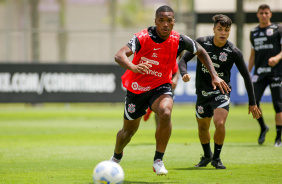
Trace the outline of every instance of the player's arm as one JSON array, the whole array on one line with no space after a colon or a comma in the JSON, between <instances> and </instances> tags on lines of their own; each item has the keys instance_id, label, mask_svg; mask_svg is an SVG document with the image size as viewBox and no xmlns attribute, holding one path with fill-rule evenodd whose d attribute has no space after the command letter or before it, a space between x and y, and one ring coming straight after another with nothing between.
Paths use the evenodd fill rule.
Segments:
<instances>
[{"instance_id":1,"label":"player's arm","mask_svg":"<svg viewBox=\"0 0 282 184\"><path fill-rule=\"evenodd\" d=\"M175 89L177 85L179 77L179 73L180 73L178 69L177 72L173 75L172 80L172 89Z\"/></svg>"},{"instance_id":2,"label":"player's arm","mask_svg":"<svg viewBox=\"0 0 282 184\"><path fill-rule=\"evenodd\" d=\"M231 91L231 90L227 84L226 85L225 81L220 78L217 73L209 56L205 50L201 45L197 43L198 47L198 51L194 54L197 55L199 59L205 66L208 70L211 76L212 80L212 85L215 91L216 87L217 86L218 86L220 90L224 95L225 91L226 93L230 93L228 92Z\"/></svg>"},{"instance_id":3,"label":"player's arm","mask_svg":"<svg viewBox=\"0 0 282 184\"><path fill-rule=\"evenodd\" d=\"M246 65L242 54L241 51L237 50L235 51L236 55L235 60L235 64L244 80L245 85L247 92L249 100L249 114L252 113L253 117L254 118L258 119L261 115L261 112L257 106L256 103L254 92L253 84L250 76L249 71Z\"/></svg>"},{"instance_id":4,"label":"player's arm","mask_svg":"<svg viewBox=\"0 0 282 184\"><path fill-rule=\"evenodd\" d=\"M269 66L273 67L279 63L282 58L282 50L280 53L273 57L269 58L268 63ZM279 24L278 30L280 42L280 43L282 47L282 24Z\"/></svg>"},{"instance_id":5,"label":"player's arm","mask_svg":"<svg viewBox=\"0 0 282 184\"><path fill-rule=\"evenodd\" d=\"M190 76L187 72L187 62L189 62L195 55L188 51L186 51L184 55L180 58L178 65L179 65L179 71L182 77L182 79L185 83L186 82L190 81L191 77Z\"/></svg>"},{"instance_id":6,"label":"player's arm","mask_svg":"<svg viewBox=\"0 0 282 184\"><path fill-rule=\"evenodd\" d=\"M132 72L137 73L145 74L147 73L150 67L153 67L150 64L146 63L141 63L137 65L133 64L129 59L128 57L130 57L133 53L132 49L127 45L125 45L116 53L115 58L114 58L117 63L122 67L129 70L134 71Z\"/></svg>"},{"instance_id":7,"label":"player's arm","mask_svg":"<svg viewBox=\"0 0 282 184\"><path fill-rule=\"evenodd\" d=\"M251 72L254 65L255 57L255 51L252 47L250 57L249 58L248 71Z\"/></svg>"},{"instance_id":8,"label":"player's arm","mask_svg":"<svg viewBox=\"0 0 282 184\"><path fill-rule=\"evenodd\" d=\"M279 63L282 58L282 50L280 53L275 56L274 56L270 58L269 57L268 64L269 66L273 67Z\"/></svg>"}]
</instances>

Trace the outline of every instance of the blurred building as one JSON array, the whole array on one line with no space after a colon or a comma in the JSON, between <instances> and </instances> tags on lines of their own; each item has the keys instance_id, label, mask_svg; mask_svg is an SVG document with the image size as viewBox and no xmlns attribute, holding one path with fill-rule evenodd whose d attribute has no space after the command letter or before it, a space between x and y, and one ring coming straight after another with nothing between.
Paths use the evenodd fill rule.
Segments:
<instances>
[{"instance_id":1,"label":"blurred building","mask_svg":"<svg viewBox=\"0 0 282 184\"><path fill-rule=\"evenodd\" d=\"M94 63L105 64L114 63L113 58L118 49L127 43L136 32L154 24L155 9L161 5L168 4L175 10L176 20L175 30L192 38L213 34L212 29L212 24L202 23L198 23L195 14L206 12L219 13L236 12L236 0L128 0L0 0L0 63ZM259 5L263 3L268 3L274 12L282 11L282 0L243 0L243 10L246 12L256 12ZM258 24L245 24L243 28L244 32L244 42L242 50L244 54L245 59L248 60L250 50L249 35L249 31ZM236 43L236 24L233 24L230 37L230 41Z\"/></svg>"}]
</instances>

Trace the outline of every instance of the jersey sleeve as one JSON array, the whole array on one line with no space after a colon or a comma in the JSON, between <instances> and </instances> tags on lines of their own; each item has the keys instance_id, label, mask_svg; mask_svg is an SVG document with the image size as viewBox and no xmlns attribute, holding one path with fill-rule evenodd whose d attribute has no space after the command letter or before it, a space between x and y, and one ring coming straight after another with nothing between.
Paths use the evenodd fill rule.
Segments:
<instances>
[{"instance_id":1,"label":"jersey sleeve","mask_svg":"<svg viewBox=\"0 0 282 184\"><path fill-rule=\"evenodd\" d=\"M191 60L195 55L192 53L188 51L180 58L182 59L180 59L178 64L179 66L179 70L182 77L183 77L183 75L187 74L187 62Z\"/></svg>"},{"instance_id":2,"label":"jersey sleeve","mask_svg":"<svg viewBox=\"0 0 282 184\"><path fill-rule=\"evenodd\" d=\"M136 35L134 35L132 39L126 44L132 51L133 53L138 52L141 48L141 46L139 41Z\"/></svg>"},{"instance_id":3,"label":"jersey sleeve","mask_svg":"<svg viewBox=\"0 0 282 184\"><path fill-rule=\"evenodd\" d=\"M251 48L253 49L254 48L254 44L253 40L254 40L252 36L252 34L253 36L252 31L250 31L249 39L250 39Z\"/></svg>"},{"instance_id":4,"label":"jersey sleeve","mask_svg":"<svg viewBox=\"0 0 282 184\"><path fill-rule=\"evenodd\" d=\"M249 105L256 105L256 102L254 92L253 84L245 62L241 51L237 48L235 50L234 48L235 60L235 64L244 80L245 85L247 92L249 100Z\"/></svg>"},{"instance_id":5,"label":"jersey sleeve","mask_svg":"<svg viewBox=\"0 0 282 184\"><path fill-rule=\"evenodd\" d=\"M195 41L193 40L189 37L185 35L181 35L180 39L183 39L184 45L184 50L188 51L194 54L195 53L197 52L197 47Z\"/></svg>"},{"instance_id":6,"label":"jersey sleeve","mask_svg":"<svg viewBox=\"0 0 282 184\"><path fill-rule=\"evenodd\" d=\"M280 45L282 45L282 24L277 25L279 26L278 29L280 41Z\"/></svg>"}]
</instances>

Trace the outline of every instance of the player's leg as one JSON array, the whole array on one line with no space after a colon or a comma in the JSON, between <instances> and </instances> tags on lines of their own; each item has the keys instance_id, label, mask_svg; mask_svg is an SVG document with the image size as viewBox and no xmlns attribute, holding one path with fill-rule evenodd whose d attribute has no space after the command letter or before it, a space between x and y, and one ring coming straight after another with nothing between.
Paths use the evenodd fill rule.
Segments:
<instances>
[{"instance_id":1,"label":"player's leg","mask_svg":"<svg viewBox=\"0 0 282 184\"><path fill-rule=\"evenodd\" d=\"M114 155L112 156L111 161L114 161L118 163L120 162L123 155L123 150L125 147L130 141L133 135L135 134L139 127L141 119L144 114L146 114L146 109L148 108L149 102L150 93L136 94L127 91L125 100L124 117L123 125L122 129L118 131L116 138L116 142L114 151Z\"/></svg>"},{"instance_id":2,"label":"player's leg","mask_svg":"<svg viewBox=\"0 0 282 184\"><path fill-rule=\"evenodd\" d=\"M154 158L153 168L157 175L166 175L168 171L165 168L162 160L170 137L172 128L171 121L171 113L173 105L173 101L171 96L169 95L162 95L156 99L152 105L152 109L156 114L158 117L158 121L155 135L156 143L156 150Z\"/></svg>"},{"instance_id":3,"label":"player's leg","mask_svg":"<svg viewBox=\"0 0 282 184\"><path fill-rule=\"evenodd\" d=\"M152 90L150 98L149 103L150 108L156 113L159 119L158 122L156 129L155 137L156 141L156 150L154 158L153 169L157 174L158 175L165 175L167 174L167 170L165 168L162 160L169 140L171 133L172 126L171 123L171 113L173 105L172 93L171 84L167 83L160 86Z\"/></svg>"},{"instance_id":4,"label":"player's leg","mask_svg":"<svg viewBox=\"0 0 282 184\"><path fill-rule=\"evenodd\" d=\"M123 150L128 143L129 143L131 139L138 129L140 123L141 117L140 118L133 120L128 120L124 119L124 121L123 128L117 132L116 141L115 147L114 154L111 160L116 162L118 163L120 162L123 155Z\"/></svg>"},{"instance_id":5,"label":"player's leg","mask_svg":"<svg viewBox=\"0 0 282 184\"><path fill-rule=\"evenodd\" d=\"M276 132L277 132L275 140L275 147L281 147L282 145L281 140L282 122L282 85L281 87L282 79L280 78L273 78L273 79L270 85L270 89L271 91L273 104L275 112L275 116Z\"/></svg>"},{"instance_id":6,"label":"player's leg","mask_svg":"<svg viewBox=\"0 0 282 184\"><path fill-rule=\"evenodd\" d=\"M156 113L155 112L154 117L156 128L157 128L159 120L159 119Z\"/></svg>"},{"instance_id":7,"label":"player's leg","mask_svg":"<svg viewBox=\"0 0 282 184\"><path fill-rule=\"evenodd\" d=\"M213 120L215 125L214 142L214 154L212 160L212 165L218 169L226 169L226 168L222 163L220 159L220 155L222 147L224 142L225 136L225 123L228 115L228 111L226 109L222 108L216 108L214 111L214 115Z\"/></svg>"},{"instance_id":8,"label":"player's leg","mask_svg":"<svg viewBox=\"0 0 282 184\"><path fill-rule=\"evenodd\" d=\"M254 91L257 105L259 108L262 113L262 109L260 107L260 101L265 90L268 84L267 82L261 81L259 82L255 82L253 83L254 87ZM258 139L258 143L262 145L265 140L265 136L268 131L269 131L269 127L265 124L263 116L263 112L261 116L258 120L257 118L257 120L260 126L260 134Z\"/></svg>"},{"instance_id":9,"label":"player's leg","mask_svg":"<svg viewBox=\"0 0 282 184\"><path fill-rule=\"evenodd\" d=\"M144 121L147 121L149 119L150 115L152 112L152 111L149 106L146 113L143 117Z\"/></svg>"},{"instance_id":10,"label":"player's leg","mask_svg":"<svg viewBox=\"0 0 282 184\"><path fill-rule=\"evenodd\" d=\"M196 117L198 125L198 136L204 152L204 156L201 157L200 162L194 167L206 167L211 161L213 155L210 146L210 131L209 133L210 123L213 115L213 111L210 105L212 99L214 98L207 98L200 95L197 96L196 107L195 111L196 113Z\"/></svg>"},{"instance_id":11,"label":"player's leg","mask_svg":"<svg viewBox=\"0 0 282 184\"><path fill-rule=\"evenodd\" d=\"M158 117L159 120L158 123L156 130L155 136L156 140L156 151L163 153L164 153L171 134L172 125L171 124L171 113L173 105L173 101L171 96L169 95L162 95L157 99L156 99L152 105L152 108Z\"/></svg>"},{"instance_id":12,"label":"player's leg","mask_svg":"<svg viewBox=\"0 0 282 184\"><path fill-rule=\"evenodd\" d=\"M209 129L210 127L211 117L202 118L198 118L197 116L198 129L198 133L199 139L201 143L204 152L204 156L202 156L200 162L194 167L206 167L211 161L213 155L210 146L210 134Z\"/></svg>"}]
</instances>

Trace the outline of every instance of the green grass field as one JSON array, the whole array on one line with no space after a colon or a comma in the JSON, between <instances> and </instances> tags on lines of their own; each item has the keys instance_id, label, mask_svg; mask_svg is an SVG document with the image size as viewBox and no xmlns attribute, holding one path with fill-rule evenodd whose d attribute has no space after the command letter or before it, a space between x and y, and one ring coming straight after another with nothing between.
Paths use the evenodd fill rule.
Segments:
<instances>
[{"instance_id":1,"label":"green grass field","mask_svg":"<svg viewBox=\"0 0 282 184\"><path fill-rule=\"evenodd\" d=\"M92 172L95 165L104 160L109 160L113 153L116 133L122 126L124 104L45 104L38 106L34 106L22 104L0 104L0 183L24 183L87 184L92 183ZM175 104L172 115L173 131L164 159L165 165L169 172L167 176L157 176L152 170L152 166L155 147L155 141L154 137L155 127L152 114L148 122L142 122L138 131L124 151L124 156L121 164L125 173L125 184L131 183L136 184L154 183L158 184L173 183L211 183L215 184L250 183L282 183L282 147L274 148L274 140L276 135L274 119L274 111L271 104L262 104L265 119L270 128L264 144L259 147L257 140L259 133L259 124L248 114L247 105L231 106L226 125L226 137L221 156L222 161L227 168L226 170L217 170L210 165L205 168L195 168L194 165L198 163L203 152L198 139L198 134L193 105ZM212 124L210 132L213 136L214 127ZM213 149L213 139L211 143Z\"/></svg>"}]
</instances>

